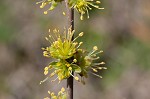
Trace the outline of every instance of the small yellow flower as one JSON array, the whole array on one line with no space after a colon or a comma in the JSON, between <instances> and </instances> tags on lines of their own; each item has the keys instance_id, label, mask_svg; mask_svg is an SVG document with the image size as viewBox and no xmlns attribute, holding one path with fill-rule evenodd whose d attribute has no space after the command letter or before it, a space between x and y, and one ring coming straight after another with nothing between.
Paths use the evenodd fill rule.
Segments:
<instances>
[{"instance_id":1,"label":"small yellow flower","mask_svg":"<svg viewBox=\"0 0 150 99\"><path fill-rule=\"evenodd\" d=\"M45 6L50 5L50 6L48 10L44 11L44 14L48 14L48 12L49 10L53 10L58 4L59 3L63 1L64 0L43 0L36 3L37 4L41 4L40 7L40 8L44 8Z\"/></svg>"},{"instance_id":2,"label":"small yellow flower","mask_svg":"<svg viewBox=\"0 0 150 99\"><path fill-rule=\"evenodd\" d=\"M46 40L50 42L51 46L44 48L41 49L44 50L43 55L46 57L51 57L59 59L68 59L72 57L76 52L77 48L81 47L79 46L84 42L80 42L79 44L76 42L75 41L78 37L83 35L83 33L80 33L79 36L77 36L72 42L72 36L73 36L75 31L71 31L70 27L67 31L68 31L67 33L66 30L64 32L62 37L61 33L58 32L60 31L55 29L53 32L54 33L53 35L49 35L49 37L45 37Z\"/></svg>"},{"instance_id":3,"label":"small yellow flower","mask_svg":"<svg viewBox=\"0 0 150 99\"><path fill-rule=\"evenodd\" d=\"M89 10L92 10L91 6L92 7L99 9L103 9L105 8L100 8L97 4L101 3L99 2L101 1L87 0L70 0L69 5L70 3L70 6L74 8L81 14L80 19L83 20L83 16L86 12L87 14L87 18L89 18Z\"/></svg>"}]
</instances>

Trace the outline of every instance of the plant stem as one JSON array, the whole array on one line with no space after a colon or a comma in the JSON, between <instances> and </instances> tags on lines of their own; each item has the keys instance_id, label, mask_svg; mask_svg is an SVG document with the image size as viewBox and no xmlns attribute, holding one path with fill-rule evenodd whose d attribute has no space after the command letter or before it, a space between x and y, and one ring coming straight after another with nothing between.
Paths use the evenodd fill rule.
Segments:
<instances>
[{"instance_id":1,"label":"plant stem","mask_svg":"<svg viewBox=\"0 0 150 99\"><path fill-rule=\"evenodd\" d=\"M73 77L71 75L67 80L67 85L68 93L68 97L69 99L73 99ZM72 72L72 74L73 74L73 73Z\"/></svg>"},{"instance_id":2,"label":"plant stem","mask_svg":"<svg viewBox=\"0 0 150 99\"><path fill-rule=\"evenodd\" d=\"M68 28L71 28L71 31L75 30L74 29L74 8L72 8L70 9L68 5L68 0L65 0L66 4L67 12L68 19L67 17L68 21ZM68 95L68 99L73 99L73 77L71 76L67 79L67 83ZM73 71L72 74L73 75L74 75ZM72 40L74 37L73 35Z\"/></svg>"},{"instance_id":3,"label":"plant stem","mask_svg":"<svg viewBox=\"0 0 150 99\"><path fill-rule=\"evenodd\" d=\"M67 80L67 86L69 95L69 99L73 99L73 77L71 75ZM69 18L68 22L70 22L68 24L70 28L71 26L71 31L74 30L74 9L73 8L69 10ZM74 38L73 36L72 40ZM74 75L74 73L71 74Z\"/></svg>"}]
</instances>

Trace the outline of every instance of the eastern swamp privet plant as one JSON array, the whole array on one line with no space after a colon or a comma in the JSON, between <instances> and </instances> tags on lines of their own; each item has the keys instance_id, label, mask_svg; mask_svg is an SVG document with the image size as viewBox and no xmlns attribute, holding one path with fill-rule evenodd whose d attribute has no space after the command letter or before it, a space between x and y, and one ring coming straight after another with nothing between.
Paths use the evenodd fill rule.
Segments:
<instances>
[{"instance_id":1,"label":"eastern swamp privet plant","mask_svg":"<svg viewBox=\"0 0 150 99\"><path fill-rule=\"evenodd\" d=\"M84 43L82 42L77 42L78 38L83 36L84 34L83 32L79 33L77 37L74 37L75 30L74 29L74 9L76 9L76 11L80 13L80 19L83 20L83 16L86 12L87 14L87 18L89 18L89 10L92 10L92 7L99 9L105 9L99 7L98 4L100 4L100 1L88 0L43 0L39 2L36 4L40 4L40 8L44 8L46 6L50 6L50 8L44 11L44 14L48 14L48 10L53 10L59 3L64 2L65 2L67 10L67 14L66 15L63 11L63 15L67 16L68 20L68 24L67 28L65 28L63 32L58 31L60 30L55 29L51 33L54 33L45 38L50 44L48 47L42 48L43 52L43 56L47 57L48 58L54 58L55 60L47 65L44 69L44 75L46 75L46 78L42 81L39 83L41 84L50 78L51 78L56 75L56 78L52 80L52 82L57 80L60 84L62 80L67 79L67 85L68 91L66 91L63 87L59 93L58 91L58 95L56 95L52 92L48 91L49 97L43 98L46 99L73 99L73 79L84 84L85 84L84 78L88 78L88 72L100 78L102 78L103 77L97 74L98 70L107 69L106 67L102 67L101 65L106 63L102 62L98 63L94 62L100 58L97 55L103 52L102 50L98 50L97 46L94 46L92 50L89 52L79 47ZM51 30L49 28L49 32L51 32Z\"/></svg>"}]
</instances>

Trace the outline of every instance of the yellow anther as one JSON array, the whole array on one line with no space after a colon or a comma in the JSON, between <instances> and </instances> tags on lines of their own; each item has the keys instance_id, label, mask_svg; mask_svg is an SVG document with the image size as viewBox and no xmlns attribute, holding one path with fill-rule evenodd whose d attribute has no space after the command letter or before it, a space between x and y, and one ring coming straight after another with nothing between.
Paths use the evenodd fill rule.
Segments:
<instances>
[{"instance_id":1,"label":"yellow anther","mask_svg":"<svg viewBox=\"0 0 150 99\"><path fill-rule=\"evenodd\" d=\"M44 11L44 14L48 14L48 11Z\"/></svg>"},{"instance_id":2,"label":"yellow anther","mask_svg":"<svg viewBox=\"0 0 150 99\"><path fill-rule=\"evenodd\" d=\"M105 62L101 62L100 64L105 64Z\"/></svg>"},{"instance_id":3,"label":"yellow anther","mask_svg":"<svg viewBox=\"0 0 150 99\"><path fill-rule=\"evenodd\" d=\"M75 78L74 76L75 80L79 80L79 79L76 75Z\"/></svg>"},{"instance_id":4,"label":"yellow anther","mask_svg":"<svg viewBox=\"0 0 150 99\"><path fill-rule=\"evenodd\" d=\"M97 4L102 3L100 1L96 1Z\"/></svg>"},{"instance_id":5,"label":"yellow anther","mask_svg":"<svg viewBox=\"0 0 150 99\"><path fill-rule=\"evenodd\" d=\"M83 42L80 42L79 45L83 44Z\"/></svg>"},{"instance_id":6,"label":"yellow anther","mask_svg":"<svg viewBox=\"0 0 150 99\"><path fill-rule=\"evenodd\" d=\"M48 73L47 69L45 72L44 70L44 75L47 75Z\"/></svg>"},{"instance_id":7,"label":"yellow anther","mask_svg":"<svg viewBox=\"0 0 150 99\"><path fill-rule=\"evenodd\" d=\"M79 43L75 42L72 44L76 45Z\"/></svg>"},{"instance_id":8,"label":"yellow anther","mask_svg":"<svg viewBox=\"0 0 150 99\"><path fill-rule=\"evenodd\" d=\"M70 67L70 64L66 64L67 67Z\"/></svg>"},{"instance_id":9,"label":"yellow anther","mask_svg":"<svg viewBox=\"0 0 150 99\"><path fill-rule=\"evenodd\" d=\"M101 53L103 53L102 49L100 52Z\"/></svg>"},{"instance_id":10,"label":"yellow anther","mask_svg":"<svg viewBox=\"0 0 150 99\"><path fill-rule=\"evenodd\" d=\"M64 11L63 13L64 17L66 14Z\"/></svg>"},{"instance_id":11,"label":"yellow anther","mask_svg":"<svg viewBox=\"0 0 150 99\"><path fill-rule=\"evenodd\" d=\"M54 96L55 95L53 91L51 94L51 96Z\"/></svg>"},{"instance_id":12,"label":"yellow anther","mask_svg":"<svg viewBox=\"0 0 150 99\"><path fill-rule=\"evenodd\" d=\"M49 39L46 37L45 38L48 42Z\"/></svg>"},{"instance_id":13,"label":"yellow anther","mask_svg":"<svg viewBox=\"0 0 150 99\"><path fill-rule=\"evenodd\" d=\"M55 72L54 72L50 74L50 78L51 77L55 75Z\"/></svg>"},{"instance_id":14,"label":"yellow anther","mask_svg":"<svg viewBox=\"0 0 150 99\"><path fill-rule=\"evenodd\" d=\"M83 36L84 33L82 31L79 35L80 37Z\"/></svg>"},{"instance_id":15,"label":"yellow anther","mask_svg":"<svg viewBox=\"0 0 150 99\"><path fill-rule=\"evenodd\" d=\"M93 50L97 51L95 50L98 50L98 48L99 47L95 46L94 45Z\"/></svg>"},{"instance_id":16,"label":"yellow anther","mask_svg":"<svg viewBox=\"0 0 150 99\"><path fill-rule=\"evenodd\" d=\"M65 90L64 86L63 88L62 86L61 92L64 92Z\"/></svg>"},{"instance_id":17,"label":"yellow anther","mask_svg":"<svg viewBox=\"0 0 150 99\"><path fill-rule=\"evenodd\" d=\"M81 14L80 19L83 20L83 15L82 16Z\"/></svg>"},{"instance_id":18,"label":"yellow anther","mask_svg":"<svg viewBox=\"0 0 150 99\"><path fill-rule=\"evenodd\" d=\"M52 67L52 65L49 65L50 70Z\"/></svg>"},{"instance_id":19,"label":"yellow anther","mask_svg":"<svg viewBox=\"0 0 150 99\"><path fill-rule=\"evenodd\" d=\"M47 71L48 69L48 67L45 67L44 70Z\"/></svg>"},{"instance_id":20,"label":"yellow anther","mask_svg":"<svg viewBox=\"0 0 150 99\"><path fill-rule=\"evenodd\" d=\"M93 68L92 70L95 72L99 72L97 70Z\"/></svg>"},{"instance_id":21,"label":"yellow anther","mask_svg":"<svg viewBox=\"0 0 150 99\"><path fill-rule=\"evenodd\" d=\"M73 62L76 63L77 61L77 59L74 59Z\"/></svg>"},{"instance_id":22,"label":"yellow anther","mask_svg":"<svg viewBox=\"0 0 150 99\"><path fill-rule=\"evenodd\" d=\"M62 92L60 90L58 93L59 97L60 96Z\"/></svg>"},{"instance_id":23,"label":"yellow anther","mask_svg":"<svg viewBox=\"0 0 150 99\"><path fill-rule=\"evenodd\" d=\"M45 50L45 48L40 48L43 50Z\"/></svg>"},{"instance_id":24,"label":"yellow anther","mask_svg":"<svg viewBox=\"0 0 150 99\"><path fill-rule=\"evenodd\" d=\"M72 67L70 67L67 69L71 71L72 69Z\"/></svg>"},{"instance_id":25,"label":"yellow anther","mask_svg":"<svg viewBox=\"0 0 150 99\"><path fill-rule=\"evenodd\" d=\"M50 94L50 91L48 91L48 94Z\"/></svg>"}]
</instances>

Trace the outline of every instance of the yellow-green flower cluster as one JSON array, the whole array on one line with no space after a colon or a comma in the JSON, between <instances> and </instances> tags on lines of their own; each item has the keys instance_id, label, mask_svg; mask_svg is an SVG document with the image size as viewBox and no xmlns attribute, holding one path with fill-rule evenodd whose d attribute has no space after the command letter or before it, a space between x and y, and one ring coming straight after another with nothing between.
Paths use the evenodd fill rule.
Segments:
<instances>
[{"instance_id":1,"label":"yellow-green flower cluster","mask_svg":"<svg viewBox=\"0 0 150 99\"><path fill-rule=\"evenodd\" d=\"M49 9L45 11L44 10L44 14L47 14L49 10L51 11L52 10L59 4L57 3L64 1L62 0L42 0L42 1L35 3L37 4L41 4L40 7L40 8L44 8L45 6L50 5Z\"/></svg>"},{"instance_id":2,"label":"yellow-green flower cluster","mask_svg":"<svg viewBox=\"0 0 150 99\"><path fill-rule=\"evenodd\" d=\"M83 16L86 12L87 14L87 18L89 18L89 10L92 10L92 7L99 9L105 9L100 7L99 8L100 1L88 0L69 0L67 1L70 8L73 8L77 10L77 12L81 14L80 19L83 20ZM37 2L37 4L41 4L40 7L40 8L44 8L45 6L50 4L51 5L49 9L43 12L45 13L43 14L47 14L49 10L53 10L58 4L59 3L63 1L66 1L64 0L43 0L39 2Z\"/></svg>"},{"instance_id":3,"label":"yellow-green flower cluster","mask_svg":"<svg viewBox=\"0 0 150 99\"><path fill-rule=\"evenodd\" d=\"M56 96L54 92L47 91L49 92L47 93L51 96L50 97L46 97L43 99L67 99L67 93L63 87L61 90L61 92L60 90Z\"/></svg>"},{"instance_id":4,"label":"yellow-green flower cluster","mask_svg":"<svg viewBox=\"0 0 150 99\"><path fill-rule=\"evenodd\" d=\"M71 29L70 27L67 31L66 28L63 34L62 32L62 36L58 29L53 30L53 35L49 35L49 37L46 37L46 39L49 43L50 41L50 46L46 47L47 48L42 48L44 57L51 57L57 60L53 62L52 62L47 66L46 66L44 70L44 74L48 76L49 77L54 77L52 76L57 75L57 78L53 80L51 81L55 81L57 79L60 81L64 79L66 79L72 76L77 80L79 80L80 79L76 76L72 75L72 72L79 73L81 72L81 68L76 64L78 60L73 58L78 49L82 43L83 42L76 42L76 39L79 37L83 36L83 32L80 33L77 37L72 40L72 38L74 34L75 31L71 31ZM51 70L53 70L53 72L48 72Z\"/></svg>"},{"instance_id":5,"label":"yellow-green flower cluster","mask_svg":"<svg viewBox=\"0 0 150 99\"><path fill-rule=\"evenodd\" d=\"M91 6L92 7L99 9L103 9L105 8L101 8L97 5L100 4L100 1L88 0L70 0L69 5L70 3L70 6L76 9L78 13L79 12L81 14L80 19L83 20L83 16L86 12L87 14L87 18L89 18L89 10L92 10Z\"/></svg>"},{"instance_id":6,"label":"yellow-green flower cluster","mask_svg":"<svg viewBox=\"0 0 150 99\"><path fill-rule=\"evenodd\" d=\"M74 56L77 60L77 65L81 68L81 72L78 74L82 77L80 81L84 84L85 83L84 81L84 77L86 77L87 79L88 75L87 76L88 72L89 72L94 75L100 78L102 78L102 76L101 76L97 74L95 74L99 71L97 70L107 69L107 68L103 66L99 66L105 64L105 62L96 63L95 60L97 60L101 57L97 57L97 54L99 54L103 52L102 50L100 51L99 52L97 46L94 46L92 51L90 52L88 52L82 49L78 49L78 50L75 56Z\"/></svg>"},{"instance_id":7,"label":"yellow-green flower cluster","mask_svg":"<svg viewBox=\"0 0 150 99\"><path fill-rule=\"evenodd\" d=\"M83 32L79 33L79 35L75 38L73 40L73 36L75 31L71 31L71 28L67 29L69 30L64 29L66 30L62 33L59 33L59 30L55 29L53 30L53 34L48 37L46 37L46 39L50 44L51 45L45 48L42 48L44 56L49 58L50 57L56 59L56 61L51 62L49 65L44 68L44 73L47 77L45 80L41 81L41 83L48 79L50 77L54 77L52 76L57 75L57 77L53 80L52 81L58 80L61 81L61 80L69 78L70 76L74 77L75 80L80 81L84 83L84 81L82 78L87 77L87 75L88 71L92 70L93 71L92 74L93 74L101 78L103 78L94 72L98 72L98 70L104 69L108 69L105 67L100 67L98 66L106 63L102 62L98 63L93 62L98 59L97 54L104 52L102 51L98 51L98 50L97 46L94 46L92 51L90 52L88 52L80 48L79 48L83 42L77 42L76 39L82 36L83 36ZM74 72L77 74L79 74L75 76L71 73ZM81 78L80 80L78 77L78 75L82 77ZM49 31L50 33L50 30Z\"/></svg>"}]
</instances>

